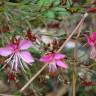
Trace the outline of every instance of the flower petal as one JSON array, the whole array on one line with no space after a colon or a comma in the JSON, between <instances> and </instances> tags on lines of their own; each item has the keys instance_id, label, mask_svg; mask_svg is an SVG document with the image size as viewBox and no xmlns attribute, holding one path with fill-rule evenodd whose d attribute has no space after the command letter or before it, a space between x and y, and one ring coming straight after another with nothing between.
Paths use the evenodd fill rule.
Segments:
<instances>
[{"instance_id":1,"label":"flower petal","mask_svg":"<svg viewBox=\"0 0 96 96\"><path fill-rule=\"evenodd\" d=\"M54 58L57 60L62 59L66 56L64 54L56 53Z\"/></svg>"},{"instance_id":2,"label":"flower petal","mask_svg":"<svg viewBox=\"0 0 96 96\"><path fill-rule=\"evenodd\" d=\"M32 47L32 42L29 40L23 39L25 40L20 40L19 48L22 50L28 49L28 48Z\"/></svg>"},{"instance_id":3,"label":"flower petal","mask_svg":"<svg viewBox=\"0 0 96 96\"><path fill-rule=\"evenodd\" d=\"M52 61L53 57L53 55L51 54L47 54L43 56L40 58L40 61L46 63L50 63Z\"/></svg>"},{"instance_id":4,"label":"flower petal","mask_svg":"<svg viewBox=\"0 0 96 96\"><path fill-rule=\"evenodd\" d=\"M55 61L52 62L48 64L50 65L48 66L49 68L49 72L55 72L57 68Z\"/></svg>"},{"instance_id":5,"label":"flower petal","mask_svg":"<svg viewBox=\"0 0 96 96\"><path fill-rule=\"evenodd\" d=\"M68 68L68 65L59 60L57 60L56 63L58 66L66 69Z\"/></svg>"},{"instance_id":6,"label":"flower petal","mask_svg":"<svg viewBox=\"0 0 96 96\"><path fill-rule=\"evenodd\" d=\"M93 47L91 47L90 56L91 59L95 59L96 57L96 49L93 45Z\"/></svg>"},{"instance_id":7,"label":"flower petal","mask_svg":"<svg viewBox=\"0 0 96 96\"><path fill-rule=\"evenodd\" d=\"M94 46L95 43L94 42L90 36L87 40L89 41L87 41L90 46Z\"/></svg>"},{"instance_id":8,"label":"flower petal","mask_svg":"<svg viewBox=\"0 0 96 96\"><path fill-rule=\"evenodd\" d=\"M96 39L96 32L93 32L91 36L91 39L92 37L95 41Z\"/></svg>"},{"instance_id":9,"label":"flower petal","mask_svg":"<svg viewBox=\"0 0 96 96\"><path fill-rule=\"evenodd\" d=\"M30 63L34 62L34 60L32 56L29 52L25 51L20 52L18 53L19 55L25 62L30 64Z\"/></svg>"},{"instance_id":10,"label":"flower petal","mask_svg":"<svg viewBox=\"0 0 96 96\"><path fill-rule=\"evenodd\" d=\"M96 42L96 32L93 32L91 36L89 37L87 37L88 43L90 46L94 46L94 45Z\"/></svg>"},{"instance_id":11,"label":"flower petal","mask_svg":"<svg viewBox=\"0 0 96 96\"><path fill-rule=\"evenodd\" d=\"M9 46L5 46L7 47L0 48L0 54L1 56L5 56L5 57L10 55L11 53L12 55L12 51L13 52Z\"/></svg>"}]
</instances>

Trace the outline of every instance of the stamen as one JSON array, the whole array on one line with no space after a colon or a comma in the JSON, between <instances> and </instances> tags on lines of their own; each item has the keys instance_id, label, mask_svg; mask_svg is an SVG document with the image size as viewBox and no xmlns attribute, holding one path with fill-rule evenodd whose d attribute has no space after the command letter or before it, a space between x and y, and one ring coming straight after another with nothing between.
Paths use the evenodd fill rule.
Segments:
<instances>
[{"instance_id":1,"label":"stamen","mask_svg":"<svg viewBox=\"0 0 96 96\"><path fill-rule=\"evenodd\" d=\"M22 68L21 69L25 72L26 72L22 63L20 59L22 57L18 56L18 59L20 64Z\"/></svg>"},{"instance_id":2,"label":"stamen","mask_svg":"<svg viewBox=\"0 0 96 96\"><path fill-rule=\"evenodd\" d=\"M8 59L5 60L6 63L9 63L13 57L14 55L15 54L11 55Z\"/></svg>"},{"instance_id":3,"label":"stamen","mask_svg":"<svg viewBox=\"0 0 96 96\"><path fill-rule=\"evenodd\" d=\"M23 60L22 63L25 67L26 69L30 69L29 68L27 65Z\"/></svg>"},{"instance_id":4,"label":"stamen","mask_svg":"<svg viewBox=\"0 0 96 96\"><path fill-rule=\"evenodd\" d=\"M14 69L15 61L15 54L11 63L11 71Z\"/></svg>"},{"instance_id":5,"label":"stamen","mask_svg":"<svg viewBox=\"0 0 96 96\"><path fill-rule=\"evenodd\" d=\"M17 72L18 60L18 56L16 54L15 58L16 62L15 65L15 69Z\"/></svg>"}]
</instances>

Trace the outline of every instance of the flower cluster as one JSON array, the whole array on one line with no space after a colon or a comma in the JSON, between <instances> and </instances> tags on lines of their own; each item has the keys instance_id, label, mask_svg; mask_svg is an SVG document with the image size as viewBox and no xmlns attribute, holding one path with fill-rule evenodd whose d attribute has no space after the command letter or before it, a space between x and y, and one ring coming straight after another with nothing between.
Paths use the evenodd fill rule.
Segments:
<instances>
[{"instance_id":1,"label":"flower cluster","mask_svg":"<svg viewBox=\"0 0 96 96\"><path fill-rule=\"evenodd\" d=\"M0 48L0 55L5 57L8 58L4 61L11 67L11 71L12 70L18 71L18 69L23 69L25 72L25 68L29 68L28 65L32 65L33 61L34 63L34 58L33 58L31 53L27 51L27 49L33 46L32 41L28 39L19 39L21 38L17 39L16 38L15 42L12 43L7 45L4 47ZM63 60L65 56L66 55L54 52L52 52L47 54L46 54L40 58L40 61L46 63L50 64L49 65L49 71L55 71L57 68L57 66L67 69L65 68L68 68L67 64L65 64Z\"/></svg>"}]
</instances>

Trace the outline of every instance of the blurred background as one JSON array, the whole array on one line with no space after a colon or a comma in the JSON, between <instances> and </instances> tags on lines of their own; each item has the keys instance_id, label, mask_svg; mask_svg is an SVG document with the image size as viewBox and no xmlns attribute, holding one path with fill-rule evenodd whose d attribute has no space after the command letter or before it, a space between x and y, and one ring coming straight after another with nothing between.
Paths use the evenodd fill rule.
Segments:
<instances>
[{"instance_id":1,"label":"blurred background","mask_svg":"<svg viewBox=\"0 0 96 96\"><path fill-rule=\"evenodd\" d=\"M25 72L21 70L18 71L20 72L10 72L10 66L2 67L7 64L4 62L6 58L0 56L0 96L8 96L9 93L13 96L72 96L72 81L74 70L73 66L74 60L74 50L76 46L76 42L77 42L76 63L76 72L75 76L76 80L76 96L95 96L96 94L96 62L90 59L90 48L87 44L87 41L84 35L85 34L89 35L96 31L96 0L0 0L0 47L4 46L8 43L13 41L15 37L28 38L33 42L34 47L28 50L32 53L32 54L36 60L32 66L30 66L30 69ZM23 87L28 81L43 65L39 60L39 59L42 55L43 54L48 52L51 51L54 45L53 41L59 42L59 48L63 43L70 35L80 21L83 16L86 12L87 13L89 14L80 27L77 32L81 32L79 38L76 38L77 34L77 33L72 37L70 41L68 41L66 45L62 51L67 56L66 61L69 67L69 69L68 70L64 70L59 68L53 73L49 73L47 67L32 83L23 93L19 93L19 89Z\"/></svg>"}]
</instances>

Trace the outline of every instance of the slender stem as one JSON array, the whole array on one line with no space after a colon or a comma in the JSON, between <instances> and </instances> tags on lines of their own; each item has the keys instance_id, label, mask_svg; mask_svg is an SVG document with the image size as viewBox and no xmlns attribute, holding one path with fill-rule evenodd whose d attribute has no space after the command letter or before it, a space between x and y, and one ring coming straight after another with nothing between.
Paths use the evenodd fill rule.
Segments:
<instances>
[{"instance_id":1,"label":"slender stem","mask_svg":"<svg viewBox=\"0 0 96 96\"><path fill-rule=\"evenodd\" d=\"M80 26L84 20L87 16L89 14L85 13L84 15L77 26L76 27L66 40L61 46L57 52L60 52L66 44L71 38ZM46 68L48 64L45 64L32 78L20 89L20 93L22 93L32 82L42 71Z\"/></svg>"},{"instance_id":2,"label":"slender stem","mask_svg":"<svg viewBox=\"0 0 96 96\"><path fill-rule=\"evenodd\" d=\"M75 78L77 70L76 68L77 62L77 39L75 42L74 55L74 59L73 68L72 81L72 96L76 96L76 76Z\"/></svg>"},{"instance_id":3,"label":"slender stem","mask_svg":"<svg viewBox=\"0 0 96 96\"><path fill-rule=\"evenodd\" d=\"M72 80L72 96L76 96L76 80L75 73L73 71Z\"/></svg>"},{"instance_id":4,"label":"slender stem","mask_svg":"<svg viewBox=\"0 0 96 96\"><path fill-rule=\"evenodd\" d=\"M22 93L32 82L41 72L45 69L48 64L45 64L33 77L20 89L20 93Z\"/></svg>"},{"instance_id":5,"label":"slender stem","mask_svg":"<svg viewBox=\"0 0 96 96\"><path fill-rule=\"evenodd\" d=\"M73 68L74 72L73 70L72 81L72 96L76 96L76 86L77 78L76 80L77 74L77 67L76 69L77 63L77 54L78 48L77 43L78 45L78 39L80 35L81 31L82 27L81 29L83 23L82 21L80 28L79 26L78 31L78 33L76 37L75 43L74 54L74 59Z\"/></svg>"},{"instance_id":6,"label":"slender stem","mask_svg":"<svg viewBox=\"0 0 96 96\"><path fill-rule=\"evenodd\" d=\"M57 52L60 52L64 47L71 38L81 25L85 19L88 15L86 12L83 17L81 19L79 23L73 31L66 40L61 46Z\"/></svg>"},{"instance_id":7,"label":"slender stem","mask_svg":"<svg viewBox=\"0 0 96 96\"><path fill-rule=\"evenodd\" d=\"M33 88L33 84L30 84L30 89L32 89L34 96L38 96L35 89ZM29 82L28 75L27 77L25 72L22 71L22 73L24 73L24 77L28 83L28 80Z\"/></svg>"}]
</instances>

